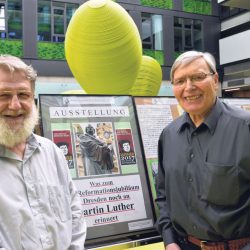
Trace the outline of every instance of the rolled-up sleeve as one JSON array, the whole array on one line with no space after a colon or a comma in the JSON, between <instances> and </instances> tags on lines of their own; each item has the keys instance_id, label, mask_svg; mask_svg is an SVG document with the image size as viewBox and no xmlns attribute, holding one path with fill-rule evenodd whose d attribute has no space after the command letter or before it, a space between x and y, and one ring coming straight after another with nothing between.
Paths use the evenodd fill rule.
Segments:
<instances>
[{"instance_id":1,"label":"rolled-up sleeve","mask_svg":"<svg viewBox=\"0 0 250 250\"><path fill-rule=\"evenodd\" d=\"M86 229L87 231L86 223L81 206L80 198L76 189L73 182L71 180L70 184L71 194L71 201L72 221L72 240L71 245L69 249L72 250L80 250L84 249L84 245L86 237Z\"/></svg>"}]
</instances>

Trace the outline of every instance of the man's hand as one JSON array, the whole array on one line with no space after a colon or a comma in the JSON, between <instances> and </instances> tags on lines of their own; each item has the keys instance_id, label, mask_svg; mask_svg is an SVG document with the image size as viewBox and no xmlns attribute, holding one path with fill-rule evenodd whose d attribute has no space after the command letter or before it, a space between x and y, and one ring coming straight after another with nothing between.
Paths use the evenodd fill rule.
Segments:
<instances>
[{"instance_id":1,"label":"man's hand","mask_svg":"<svg viewBox=\"0 0 250 250\"><path fill-rule=\"evenodd\" d=\"M181 250L181 248L175 243L170 243L172 244L168 244L166 247L166 250Z\"/></svg>"}]
</instances>

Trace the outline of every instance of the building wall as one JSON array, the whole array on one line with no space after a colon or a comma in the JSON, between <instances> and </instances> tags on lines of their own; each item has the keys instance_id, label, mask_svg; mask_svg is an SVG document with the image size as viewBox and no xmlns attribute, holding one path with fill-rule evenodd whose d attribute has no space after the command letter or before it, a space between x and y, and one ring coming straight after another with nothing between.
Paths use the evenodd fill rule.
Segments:
<instances>
[{"instance_id":1,"label":"building wall","mask_svg":"<svg viewBox=\"0 0 250 250\"><path fill-rule=\"evenodd\" d=\"M216 0L212 0L211 5L211 13L208 14L192 13L192 8L194 12L207 12L201 9L200 0L165 0L166 2L172 9L160 8L163 1L137 0L118 0L117 2L128 11L137 26L140 33L142 32L141 12L162 15L163 25L163 44L164 62L162 63L163 81L169 81L169 74L171 66L176 56L174 49L174 17L178 17L192 19L198 19L203 21L203 50L210 52L215 56L217 62L219 62L219 49L218 44L220 29L220 21L218 15L218 6ZM21 56L27 63L32 64L37 71L39 76L46 77L73 77L71 72L64 58L46 59L39 58L39 52L40 46L37 40L37 10L38 0L22 0L23 10L23 32L22 51ZM86 1L74 0L60 0L60 2L81 4ZM56 43L51 50L55 47L63 52L63 43ZM193 6L196 6L196 9L189 6L190 1ZM141 5L141 1L145 5L149 5L147 6ZM183 9L185 5L185 12ZM1 50L0 53L4 53Z\"/></svg>"},{"instance_id":2,"label":"building wall","mask_svg":"<svg viewBox=\"0 0 250 250\"><path fill-rule=\"evenodd\" d=\"M219 42L220 60L220 64L223 71L222 86L222 92L223 96L228 97L249 97L250 81L250 50L249 48L250 34L249 30L250 26L250 1L238 1L237 2L229 0L231 1L217 1L221 4L220 8L221 26L220 38Z\"/></svg>"}]
</instances>

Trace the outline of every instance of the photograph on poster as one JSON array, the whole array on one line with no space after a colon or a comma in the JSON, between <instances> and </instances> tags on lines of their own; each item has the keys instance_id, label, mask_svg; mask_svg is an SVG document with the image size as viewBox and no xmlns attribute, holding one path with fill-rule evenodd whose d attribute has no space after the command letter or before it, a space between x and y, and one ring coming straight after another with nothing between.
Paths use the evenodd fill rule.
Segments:
<instances>
[{"instance_id":1,"label":"photograph on poster","mask_svg":"<svg viewBox=\"0 0 250 250\"><path fill-rule=\"evenodd\" d=\"M76 161L78 169L78 173L79 177L88 176L98 175L111 174L119 173L119 169L117 160L117 156L114 139L114 132L113 127L111 122L103 122L93 123L72 123L74 138L75 151L78 157L77 157Z\"/></svg>"},{"instance_id":2,"label":"photograph on poster","mask_svg":"<svg viewBox=\"0 0 250 250\"><path fill-rule=\"evenodd\" d=\"M116 136L118 144L119 150L119 154L120 164L123 165L129 165L136 164L136 155L135 155L133 139L131 129L117 129L116 132Z\"/></svg>"},{"instance_id":3,"label":"photograph on poster","mask_svg":"<svg viewBox=\"0 0 250 250\"><path fill-rule=\"evenodd\" d=\"M52 131L53 135L53 140L57 146L61 149L67 161L69 169L74 169L74 164L72 146L71 135L71 131L69 130L54 130Z\"/></svg>"}]
</instances>

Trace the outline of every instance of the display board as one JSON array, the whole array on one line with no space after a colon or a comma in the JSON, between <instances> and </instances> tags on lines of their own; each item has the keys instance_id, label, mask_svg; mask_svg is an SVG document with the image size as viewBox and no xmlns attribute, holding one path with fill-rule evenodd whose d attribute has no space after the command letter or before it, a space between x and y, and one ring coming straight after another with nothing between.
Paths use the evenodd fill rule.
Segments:
<instances>
[{"instance_id":1,"label":"display board","mask_svg":"<svg viewBox=\"0 0 250 250\"><path fill-rule=\"evenodd\" d=\"M81 198L82 205L88 228L87 237L87 242L103 242L111 236L113 241L117 238L125 237L131 235L140 235L147 231L154 231L154 221L155 217L152 203L152 199L147 176L141 141L139 136L132 97L128 96L112 96L66 95L39 95L39 104L41 116L42 135L52 140L61 148L64 153L67 160L70 172Z\"/></svg>"},{"instance_id":2,"label":"display board","mask_svg":"<svg viewBox=\"0 0 250 250\"><path fill-rule=\"evenodd\" d=\"M150 181L150 184L154 200L156 197L155 179L158 171L158 157L157 152L158 144L158 140L161 132L166 126L183 113L182 109L179 105L176 99L171 97L134 97L134 101L136 108L140 131L143 144L144 151L147 165L147 169ZM242 98L219 98L223 101L229 104L231 104L250 111L250 99ZM156 214L159 214L156 205L155 205Z\"/></svg>"},{"instance_id":3,"label":"display board","mask_svg":"<svg viewBox=\"0 0 250 250\"><path fill-rule=\"evenodd\" d=\"M134 101L136 108L140 131L146 160L148 174L150 180L150 184L154 200L156 197L156 177L158 170L158 157L157 153L158 145L158 141L161 131L176 118L181 115L183 111L179 105L176 99L171 97L134 97ZM155 205L156 214L159 214L156 205Z\"/></svg>"},{"instance_id":4,"label":"display board","mask_svg":"<svg viewBox=\"0 0 250 250\"><path fill-rule=\"evenodd\" d=\"M247 111L250 111L250 98L223 98L222 100L226 103L233 105L234 105Z\"/></svg>"}]
</instances>

